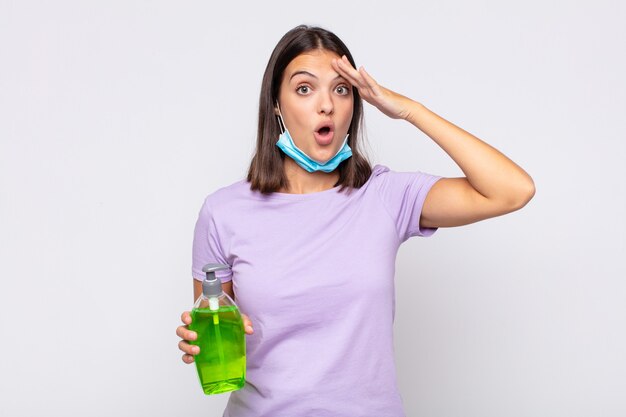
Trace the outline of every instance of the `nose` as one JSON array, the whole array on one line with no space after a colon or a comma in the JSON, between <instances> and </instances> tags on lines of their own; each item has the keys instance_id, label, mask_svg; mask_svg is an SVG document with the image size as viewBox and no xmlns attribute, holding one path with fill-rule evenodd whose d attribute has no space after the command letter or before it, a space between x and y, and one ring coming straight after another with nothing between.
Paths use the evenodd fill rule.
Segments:
<instances>
[{"instance_id":1,"label":"nose","mask_svg":"<svg viewBox=\"0 0 626 417\"><path fill-rule=\"evenodd\" d=\"M319 105L319 112L326 115L331 115L334 110L334 106L331 94L326 92L324 92L320 94Z\"/></svg>"}]
</instances>

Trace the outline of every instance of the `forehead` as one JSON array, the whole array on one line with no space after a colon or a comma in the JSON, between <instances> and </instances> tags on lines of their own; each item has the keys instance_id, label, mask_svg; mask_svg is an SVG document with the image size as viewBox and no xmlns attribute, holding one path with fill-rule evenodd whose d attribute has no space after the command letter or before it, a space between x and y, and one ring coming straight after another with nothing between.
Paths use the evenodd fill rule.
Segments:
<instances>
[{"instance_id":1,"label":"forehead","mask_svg":"<svg viewBox=\"0 0 626 417\"><path fill-rule=\"evenodd\" d=\"M332 59L340 59L339 55L331 51L318 49L316 50L308 51L297 56L286 66L284 73L284 79L288 81L295 72L302 71L307 71L317 76L328 75L334 77L338 75L331 65Z\"/></svg>"}]
</instances>

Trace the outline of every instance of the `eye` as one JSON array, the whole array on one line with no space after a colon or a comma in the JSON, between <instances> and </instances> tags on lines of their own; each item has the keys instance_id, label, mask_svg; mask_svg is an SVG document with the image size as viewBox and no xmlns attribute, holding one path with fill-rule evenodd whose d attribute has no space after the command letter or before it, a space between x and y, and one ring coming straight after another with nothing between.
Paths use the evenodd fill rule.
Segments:
<instances>
[{"instance_id":1,"label":"eye","mask_svg":"<svg viewBox=\"0 0 626 417\"><path fill-rule=\"evenodd\" d=\"M301 85L296 88L296 92L297 92L300 94L308 94L310 90L310 88L309 87L305 85Z\"/></svg>"},{"instance_id":2,"label":"eye","mask_svg":"<svg viewBox=\"0 0 626 417\"><path fill-rule=\"evenodd\" d=\"M348 95L350 91L348 87L344 85L341 85L336 87L336 92L340 95Z\"/></svg>"}]
</instances>

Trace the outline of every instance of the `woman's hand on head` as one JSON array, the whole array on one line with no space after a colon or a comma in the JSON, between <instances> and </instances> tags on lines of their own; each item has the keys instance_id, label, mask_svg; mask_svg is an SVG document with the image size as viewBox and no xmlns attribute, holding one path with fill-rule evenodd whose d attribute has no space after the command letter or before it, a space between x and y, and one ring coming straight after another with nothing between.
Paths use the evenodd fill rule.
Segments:
<instances>
[{"instance_id":1,"label":"woman's hand on head","mask_svg":"<svg viewBox=\"0 0 626 417\"><path fill-rule=\"evenodd\" d=\"M356 88L363 99L377 108L387 116L396 119L407 119L410 114L410 106L415 103L409 98L394 92L380 85L367 73L362 66L358 71L353 67L345 55L340 59L333 59L332 64L333 68Z\"/></svg>"},{"instance_id":2,"label":"woman's hand on head","mask_svg":"<svg viewBox=\"0 0 626 417\"><path fill-rule=\"evenodd\" d=\"M188 329L189 324L192 322L190 311L184 311L181 316L181 320L185 325L178 326L176 330L176 335L182 339L178 344L179 349L184 352L182 358L183 362L189 364L194 362L194 356L200 352L200 347L192 345L189 342L197 339L197 333ZM242 314L244 329L246 334L250 335L254 332L252 323L248 316L244 314Z\"/></svg>"}]
</instances>

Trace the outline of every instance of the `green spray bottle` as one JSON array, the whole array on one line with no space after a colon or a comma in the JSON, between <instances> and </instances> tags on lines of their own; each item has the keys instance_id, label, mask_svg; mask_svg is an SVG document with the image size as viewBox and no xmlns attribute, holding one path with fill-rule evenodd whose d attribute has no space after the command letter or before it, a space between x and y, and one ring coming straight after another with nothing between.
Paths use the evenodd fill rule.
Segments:
<instances>
[{"instance_id":1,"label":"green spray bottle","mask_svg":"<svg viewBox=\"0 0 626 417\"><path fill-rule=\"evenodd\" d=\"M246 360L245 334L242 317L237 306L232 298L222 291L221 282L215 275L215 271L228 269L228 265L218 264L207 264L202 268L206 275L203 285L203 292L194 304L191 314L192 321L188 328L197 333L197 339L190 344L200 346L200 353L194 356L200 382L205 395L217 394L241 389L245 382Z\"/></svg>"}]
</instances>

